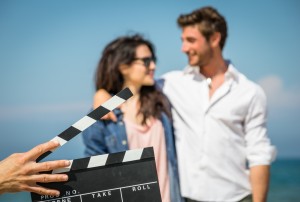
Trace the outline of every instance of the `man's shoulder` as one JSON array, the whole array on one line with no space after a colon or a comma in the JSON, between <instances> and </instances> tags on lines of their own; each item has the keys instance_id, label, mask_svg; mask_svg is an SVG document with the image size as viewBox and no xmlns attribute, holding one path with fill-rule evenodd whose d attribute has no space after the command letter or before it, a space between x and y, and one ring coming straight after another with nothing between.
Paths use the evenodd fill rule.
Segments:
<instances>
[{"instance_id":1,"label":"man's shoulder","mask_svg":"<svg viewBox=\"0 0 300 202\"><path fill-rule=\"evenodd\" d=\"M240 73L239 72L239 77L238 81L239 85L243 90L244 91L248 93L248 94L252 94L252 96L259 97L265 99L266 96L264 91L262 87L259 84L252 80L246 77L244 74Z\"/></svg>"},{"instance_id":2,"label":"man's shoulder","mask_svg":"<svg viewBox=\"0 0 300 202\"><path fill-rule=\"evenodd\" d=\"M173 70L171 71L166 73L161 76L156 81L157 84L162 90L164 86L181 80L184 73L182 72L184 71L178 70Z\"/></svg>"},{"instance_id":3,"label":"man's shoulder","mask_svg":"<svg viewBox=\"0 0 300 202\"><path fill-rule=\"evenodd\" d=\"M173 79L182 77L183 74L184 76L184 72L181 70L173 70L171 71L170 71L162 75L162 78L165 79Z\"/></svg>"}]
</instances>

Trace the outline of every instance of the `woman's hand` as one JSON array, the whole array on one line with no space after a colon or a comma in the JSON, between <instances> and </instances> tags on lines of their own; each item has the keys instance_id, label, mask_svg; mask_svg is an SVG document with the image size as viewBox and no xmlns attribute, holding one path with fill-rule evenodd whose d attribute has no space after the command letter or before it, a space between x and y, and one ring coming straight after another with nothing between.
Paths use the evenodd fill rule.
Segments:
<instances>
[{"instance_id":1,"label":"woman's hand","mask_svg":"<svg viewBox=\"0 0 300 202\"><path fill-rule=\"evenodd\" d=\"M70 162L66 160L61 160L44 162L36 163L36 159L41 155L46 152L54 149L58 147L59 143L56 141L51 141L46 143L38 145L29 151L24 153L17 153L13 154L0 162L0 194L7 192L18 192L23 191L34 192L41 195L46 195L59 196L59 191L45 188L36 184L38 182L44 183L55 182L67 181L69 177L65 174L40 174L39 172L52 170L69 166Z\"/></svg>"}]
</instances>

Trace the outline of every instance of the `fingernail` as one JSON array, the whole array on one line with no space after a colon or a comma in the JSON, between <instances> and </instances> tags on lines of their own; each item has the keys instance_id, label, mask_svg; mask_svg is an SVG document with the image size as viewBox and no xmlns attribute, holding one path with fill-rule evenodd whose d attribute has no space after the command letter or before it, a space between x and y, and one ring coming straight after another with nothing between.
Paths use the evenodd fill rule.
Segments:
<instances>
[{"instance_id":1,"label":"fingernail","mask_svg":"<svg viewBox=\"0 0 300 202\"><path fill-rule=\"evenodd\" d=\"M64 175L63 178L64 181L67 181L68 179L68 175Z\"/></svg>"},{"instance_id":2,"label":"fingernail","mask_svg":"<svg viewBox=\"0 0 300 202\"><path fill-rule=\"evenodd\" d=\"M65 162L65 166L69 166L70 165L70 161L66 160Z\"/></svg>"},{"instance_id":3,"label":"fingernail","mask_svg":"<svg viewBox=\"0 0 300 202\"><path fill-rule=\"evenodd\" d=\"M58 140L50 140L53 142L57 145L59 145L60 144Z\"/></svg>"}]
</instances>

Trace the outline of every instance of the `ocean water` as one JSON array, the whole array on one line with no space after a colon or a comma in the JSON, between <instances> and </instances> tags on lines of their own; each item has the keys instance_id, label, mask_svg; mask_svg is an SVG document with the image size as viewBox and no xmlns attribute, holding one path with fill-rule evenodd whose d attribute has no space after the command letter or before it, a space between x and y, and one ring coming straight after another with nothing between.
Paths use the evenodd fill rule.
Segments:
<instances>
[{"instance_id":1,"label":"ocean water","mask_svg":"<svg viewBox=\"0 0 300 202\"><path fill-rule=\"evenodd\" d=\"M270 187L268 197L268 202L300 202L300 159L279 159L274 162L271 168L271 174ZM4 194L0 196L0 202L31 202L30 193L23 193L11 194Z\"/></svg>"},{"instance_id":2,"label":"ocean water","mask_svg":"<svg viewBox=\"0 0 300 202\"><path fill-rule=\"evenodd\" d=\"M300 159L281 159L276 161L275 161L271 168L271 174L270 187L268 197L268 202L300 202Z\"/></svg>"}]
</instances>

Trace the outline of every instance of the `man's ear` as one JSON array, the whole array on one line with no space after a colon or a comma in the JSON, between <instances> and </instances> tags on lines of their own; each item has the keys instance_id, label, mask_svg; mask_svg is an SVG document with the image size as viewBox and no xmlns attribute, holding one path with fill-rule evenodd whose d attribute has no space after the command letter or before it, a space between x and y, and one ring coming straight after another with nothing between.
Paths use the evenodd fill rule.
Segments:
<instances>
[{"instance_id":1,"label":"man's ear","mask_svg":"<svg viewBox=\"0 0 300 202\"><path fill-rule=\"evenodd\" d=\"M214 33L210 38L210 43L213 48L215 48L219 46L220 48L221 33L219 32L214 32Z\"/></svg>"}]
</instances>

